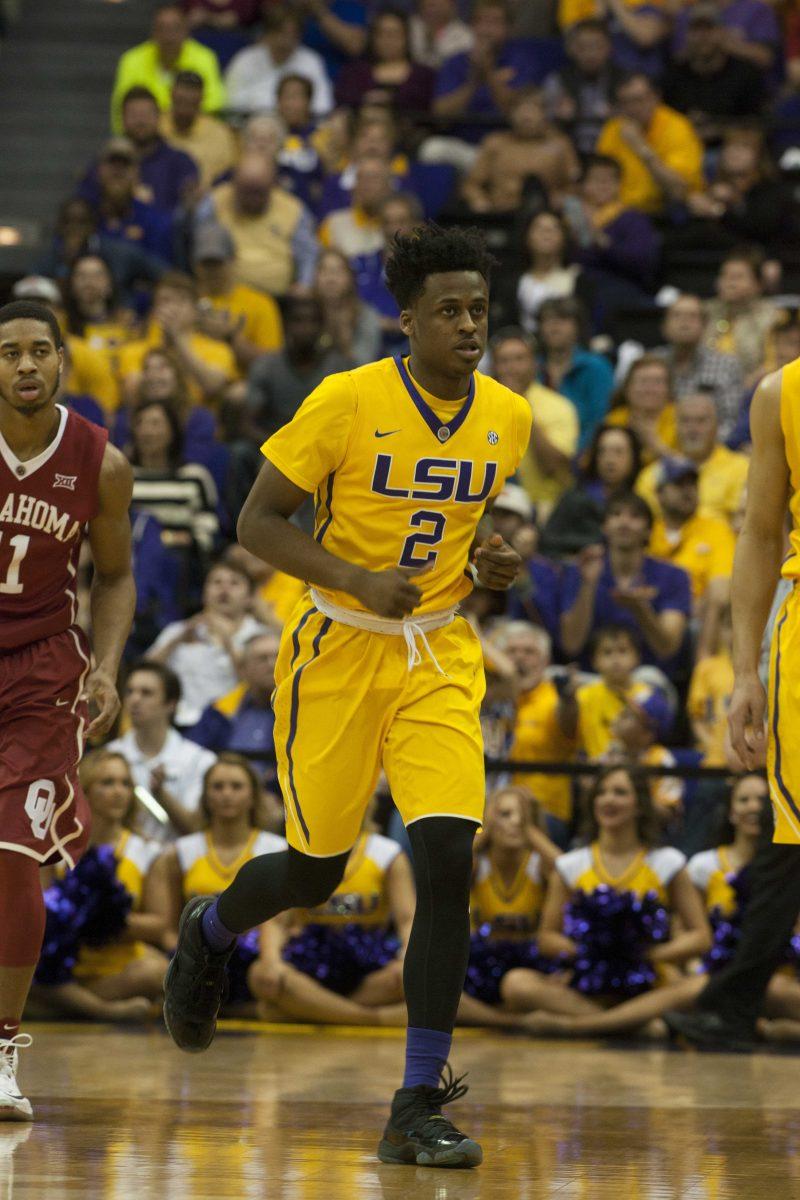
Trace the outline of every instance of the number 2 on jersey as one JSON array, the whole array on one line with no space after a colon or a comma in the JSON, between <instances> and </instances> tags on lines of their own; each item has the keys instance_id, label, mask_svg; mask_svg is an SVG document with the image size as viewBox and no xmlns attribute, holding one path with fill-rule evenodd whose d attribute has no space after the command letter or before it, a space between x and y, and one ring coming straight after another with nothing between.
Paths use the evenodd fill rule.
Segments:
<instances>
[{"instance_id":1,"label":"number 2 on jersey","mask_svg":"<svg viewBox=\"0 0 800 1200\"><path fill-rule=\"evenodd\" d=\"M19 578L21 565L29 547L30 537L26 535L15 535L10 539L8 544L13 548L13 554L4 581L0 583L0 594L20 594L24 590ZM2 545L0 545L0 560L2 557ZM2 543L2 532L0 532L0 543Z\"/></svg>"},{"instance_id":2,"label":"number 2 on jersey","mask_svg":"<svg viewBox=\"0 0 800 1200\"><path fill-rule=\"evenodd\" d=\"M432 550L420 557L416 553L417 547L437 547L443 539L446 522L446 516L440 511L419 510L412 515L409 522L412 528L430 527L411 534L406 538L399 561L400 566L415 568L420 568L433 565L438 557L438 550Z\"/></svg>"}]
</instances>

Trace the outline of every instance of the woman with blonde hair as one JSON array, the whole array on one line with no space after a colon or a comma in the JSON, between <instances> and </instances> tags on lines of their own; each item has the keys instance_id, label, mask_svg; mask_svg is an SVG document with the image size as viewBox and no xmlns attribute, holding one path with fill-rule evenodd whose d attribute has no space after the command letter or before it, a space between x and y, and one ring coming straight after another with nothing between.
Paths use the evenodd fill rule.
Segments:
<instances>
[{"instance_id":1,"label":"woman with blonde hair","mask_svg":"<svg viewBox=\"0 0 800 1200\"><path fill-rule=\"evenodd\" d=\"M82 907L86 908L86 893L94 890L102 904L109 885L120 902L118 932L97 944L97 936L79 945L73 971L68 971L66 946L61 954L52 923L48 927L42 959L37 970L37 983L34 999L55 1010L102 1021L139 1021L153 1014L153 1003L161 998L166 959L160 951L163 929L151 867L161 847L140 837L134 830L136 800L129 762L119 753L101 749L87 755L80 767L80 779L93 815L90 849L71 874L85 877ZM59 867L49 875L53 885L45 892L51 912L74 884Z\"/></svg>"}]
</instances>

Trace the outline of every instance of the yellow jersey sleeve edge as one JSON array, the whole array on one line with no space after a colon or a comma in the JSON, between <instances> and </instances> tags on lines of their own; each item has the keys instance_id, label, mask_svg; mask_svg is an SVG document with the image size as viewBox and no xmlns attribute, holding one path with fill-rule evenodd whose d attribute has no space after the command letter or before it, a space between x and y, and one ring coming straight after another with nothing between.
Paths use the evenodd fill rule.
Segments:
<instances>
[{"instance_id":1,"label":"yellow jersey sleeve edge","mask_svg":"<svg viewBox=\"0 0 800 1200\"><path fill-rule=\"evenodd\" d=\"M313 495L319 486L319 482L311 483L292 466L271 448L269 448L269 440L260 447L263 456L271 463L296 486Z\"/></svg>"}]
</instances>

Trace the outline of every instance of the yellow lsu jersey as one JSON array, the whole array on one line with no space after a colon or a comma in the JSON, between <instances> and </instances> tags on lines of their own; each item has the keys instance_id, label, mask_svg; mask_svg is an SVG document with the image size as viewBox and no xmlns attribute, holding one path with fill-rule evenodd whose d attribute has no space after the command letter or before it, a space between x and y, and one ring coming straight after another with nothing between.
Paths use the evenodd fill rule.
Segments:
<instances>
[{"instance_id":1,"label":"yellow lsu jersey","mask_svg":"<svg viewBox=\"0 0 800 1200\"><path fill-rule=\"evenodd\" d=\"M532 416L528 401L479 372L472 376L466 398L445 402L424 391L412 377L406 362L398 356L328 377L303 403L293 419L262 446L263 455L286 477L316 498L315 537L326 549L347 562L378 572L396 566L429 569L419 580L422 598L416 614L450 608L471 591L472 581L465 571L476 527L487 505L517 468L528 443ZM327 591L328 600L351 609L362 607L352 596Z\"/></svg>"},{"instance_id":2,"label":"yellow lsu jersey","mask_svg":"<svg viewBox=\"0 0 800 1200\"><path fill-rule=\"evenodd\" d=\"M133 898L132 912L137 912L141 907L144 881L151 866L162 849L161 845L124 830L113 849L117 861L115 876ZM81 947L74 974L77 979L117 974L145 953L145 946L141 941L112 943L98 948L86 946Z\"/></svg>"},{"instance_id":3,"label":"yellow lsu jersey","mask_svg":"<svg viewBox=\"0 0 800 1200\"><path fill-rule=\"evenodd\" d=\"M599 845L595 844L577 849L560 856L556 861L556 869L569 889L590 893L603 884L620 892L631 891L640 897L651 891L656 893L660 901L666 905L668 901L668 888L673 879L686 864L686 857L675 848L665 847L649 850L643 848L628 868L619 876L612 876L604 865Z\"/></svg>"},{"instance_id":4,"label":"yellow lsu jersey","mask_svg":"<svg viewBox=\"0 0 800 1200\"><path fill-rule=\"evenodd\" d=\"M362 833L351 852L343 879L334 893L325 904L301 913L300 918L303 922L338 926L348 924L370 927L383 927L389 925L390 911L387 883L388 870L402 851L399 843L375 833Z\"/></svg>"},{"instance_id":5,"label":"yellow lsu jersey","mask_svg":"<svg viewBox=\"0 0 800 1200\"><path fill-rule=\"evenodd\" d=\"M737 873L737 869L732 863L729 856L729 847L722 846L695 854L688 862L687 871L694 885L702 894L707 911L717 910L726 915L732 914L737 906L736 895L728 879Z\"/></svg>"},{"instance_id":6,"label":"yellow lsu jersey","mask_svg":"<svg viewBox=\"0 0 800 1200\"><path fill-rule=\"evenodd\" d=\"M251 859L260 855L279 852L286 849L287 843L282 837L266 831L254 829L236 860L230 863L222 863L209 831L201 831L176 839L175 848L182 875L183 900L187 901L199 895L208 894L218 895L228 887L242 866Z\"/></svg>"},{"instance_id":7,"label":"yellow lsu jersey","mask_svg":"<svg viewBox=\"0 0 800 1200\"><path fill-rule=\"evenodd\" d=\"M532 851L523 860L515 877L507 886L485 853L478 856L470 897L470 914L472 930L486 932L487 925L489 936L501 939L528 939L533 936L538 924L544 897L543 877L540 856Z\"/></svg>"}]
</instances>

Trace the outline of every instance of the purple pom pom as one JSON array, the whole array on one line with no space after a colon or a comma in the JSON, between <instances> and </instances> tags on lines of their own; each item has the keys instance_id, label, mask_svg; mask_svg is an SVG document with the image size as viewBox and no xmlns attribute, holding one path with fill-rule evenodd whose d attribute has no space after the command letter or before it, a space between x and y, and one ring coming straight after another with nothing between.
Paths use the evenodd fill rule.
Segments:
<instances>
[{"instance_id":1,"label":"purple pom pom","mask_svg":"<svg viewBox=\"0 0 800 1200\"><path fill-rule=\"evenodd\" d=\"M579 891L565 911L564 934L577 944L578 950L572 965L572 987L586 996L606 995L624 998L634 996L652 987L656 977L655 969L644 955L648 946L666 941L669 937L670 917L653 891L641 897L630 891L621 892L606 885L601 885L590 893Z\"/></svg>"}]
</instances>

